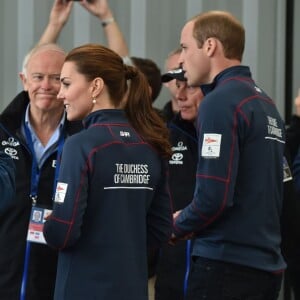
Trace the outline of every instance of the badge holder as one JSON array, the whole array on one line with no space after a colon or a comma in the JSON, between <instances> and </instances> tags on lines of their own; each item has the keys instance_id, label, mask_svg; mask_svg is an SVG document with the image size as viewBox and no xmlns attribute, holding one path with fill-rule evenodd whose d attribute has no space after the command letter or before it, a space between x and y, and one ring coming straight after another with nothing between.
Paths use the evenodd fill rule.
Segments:
<instances>
[{"instance_id":1,"label":"badge holder","mask_svg":"<svg viewBox=\"0 0 300 300\"><path fill-rule=\"evenodd\" d=\"M48 216L51 214L52 210L48 209L41 208L39 207L33 206L31 212L27 236L27 241L39 243L43 244L47 244L43 234L43 230L44 224Z\"/></svg>"}]
</instances>

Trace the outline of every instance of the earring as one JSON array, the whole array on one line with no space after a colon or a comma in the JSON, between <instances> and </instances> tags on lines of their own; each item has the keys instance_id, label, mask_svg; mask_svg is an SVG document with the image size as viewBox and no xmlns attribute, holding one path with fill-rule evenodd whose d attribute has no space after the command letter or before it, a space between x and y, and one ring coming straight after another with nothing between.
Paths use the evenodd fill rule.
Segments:
<instances>
[{"instance_id":1,"label":"earring","mask_svg":"<svg viewBox=\"0 0 300 300\"><path fill-rule=\"evenodd\" d=\"M96 99L97 98L93 97L92 102L94 104L96 104Z\"/></svg>"}]
</instances>

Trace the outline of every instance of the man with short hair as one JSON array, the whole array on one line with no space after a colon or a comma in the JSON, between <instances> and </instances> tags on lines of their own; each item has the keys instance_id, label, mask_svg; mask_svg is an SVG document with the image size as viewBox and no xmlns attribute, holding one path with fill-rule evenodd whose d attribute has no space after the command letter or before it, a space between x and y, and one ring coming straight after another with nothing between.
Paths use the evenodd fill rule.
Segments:
<instances>
[{"instance_id":1,"label":"man with short hair","mask_svg":"<svg viewBox=\"0 0 300 300\"><path fill-rule=\"evenodd\" d=\"M193 198L188 206L174 214L174 234L171 242L181 239L193 237L192 264L188 283L187 300L220 300L237 299L276 300L279 294L283 271L286 266L280 250L281 238L280 221L283 193L283 162L285 135L283 122L274 103L254 81L248 67L241 65L245 41L245 31L241 23L230 13L222 11L209 11L194 17L185 24L181 33L181 44L182 50L179 61L184 71L189 86L201 86L204 96L198 116L197 128L198 134L198 162L196 176L196 185Z\"/></svg>"},{"instance_id":2,"label":"man with short hair","mask_svg":"<svg viewBox=\"0 0 300 300\"><path fill-rule=\"evenodd\" d=\"M39 216L52 208L54 188L58 171L59 162L64 140L71 134L81 129L81 123L72 124L65 119L63 102L56 98L60 88L60 73L65 57L65 52L55 44L46 44L33 48L24 60L23 70L20 74L24 89L15 98L2 113L0 117L0 150L9 154L14 161L16 168L16 195L12 205L0 218L0 299L15 300L21 299L36 300L52 300L53 296L56 274L57 252L42 243L41 230L29 230L30 215ZM33 240L39 243L30 242ZM41 221L37 226L41 225Z\"/></svg>"}]
</instances>

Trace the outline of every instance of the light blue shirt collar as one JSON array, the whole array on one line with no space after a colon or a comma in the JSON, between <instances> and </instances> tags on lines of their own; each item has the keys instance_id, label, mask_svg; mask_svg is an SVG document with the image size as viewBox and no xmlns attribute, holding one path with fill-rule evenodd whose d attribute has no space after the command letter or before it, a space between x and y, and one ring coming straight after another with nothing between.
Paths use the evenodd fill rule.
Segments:
<instances>
[{"instance_id":1,"label":"light blue shirt collar","mask_svg":"<svg viewBox=\"0 0 300 300\"><path fill-rule=\"evenodd\" d=\"M28 127L29 131L30 131L34 150L37 162L39 166L40 167L41 167L46 158L50 153L51 148L53 152L52 146L56 143L58 142L59 138L62 133L62 129L64 125L66 116L65 113L63 115L58 125L47 144L47 145L43 146L43 145L37 136L30 122L29 113L30 104L28 104L25 114L25 123Z\"/></svg>"}]
</instances>

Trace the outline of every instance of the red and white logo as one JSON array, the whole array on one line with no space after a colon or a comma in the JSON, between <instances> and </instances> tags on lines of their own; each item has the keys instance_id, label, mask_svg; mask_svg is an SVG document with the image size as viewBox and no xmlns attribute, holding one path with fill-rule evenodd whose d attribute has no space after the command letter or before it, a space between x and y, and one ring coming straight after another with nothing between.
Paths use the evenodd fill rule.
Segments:
<instances>
[{"instance_id":1,"label":"red and white logo","mask_svg":"<svg viewBox=\"0 0 300 300\"><path fill-rule=\"evenodd\" d=\"M56 187L55 200L53 200L57 203L64 203L65 198L67 191L68 184L67 183L59 182L58 182Z\"/></svg>"},{"instance_id":2,"label":"red and white logo","mask_svg":"<svg viewBox=\"0 0 300 300\"><path fill-rule=\"evenodd\" d=\"M205 158L217 158L220 156L221 142L222 135L221 134L211 133L210 134L206 133L203 136L203 141L201 153L201 156Z\"/></svg>"}]
</instances>

